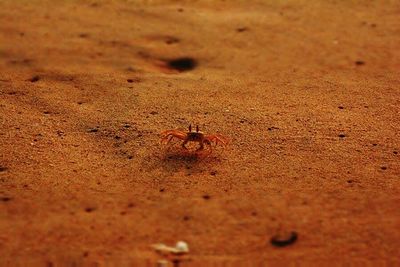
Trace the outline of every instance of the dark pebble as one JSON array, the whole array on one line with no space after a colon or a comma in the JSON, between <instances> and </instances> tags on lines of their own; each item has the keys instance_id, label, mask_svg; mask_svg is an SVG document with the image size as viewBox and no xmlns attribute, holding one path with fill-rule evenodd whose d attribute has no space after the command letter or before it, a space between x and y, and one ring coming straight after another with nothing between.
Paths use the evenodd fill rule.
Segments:
<instances>
[{"instance_id":1,"label":"dark pebble","mask_svg":"<svg viewBox=\"0 0 400 267\"><path fill-rule=\"evenodd\" d=\"M40 80L40 77L37 75L34 76L28 80L31 82L36 82Z\"/></svg>"},{"instance_id":2,"label":"dark pebble","mask_svg":"<svg viewBox=\"0 0 400 267\"><path fill-rule=\"evenodd\" d=\"M287 235L277 235L273 236L270 240L270 242L273 246L280 247L284 247L293 244L297 241L298 237L298 235L294 230Z\"/></svg>"},{"instance_id":3,"label":"dark pebble","mask_svg":"<svg viewBox=\"0 0 400 267\"><path fill-rule=\"evenodd\" d=\"M91 128L93 129L90 129L86 132L93 133L100 131L96 128Z\"/></svg>"}]
</instances>

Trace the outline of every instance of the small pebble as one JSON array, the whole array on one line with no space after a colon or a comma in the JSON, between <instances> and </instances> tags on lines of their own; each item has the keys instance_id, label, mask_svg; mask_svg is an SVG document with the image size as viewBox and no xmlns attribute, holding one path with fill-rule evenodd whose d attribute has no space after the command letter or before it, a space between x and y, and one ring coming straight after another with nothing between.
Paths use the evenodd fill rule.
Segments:
<instances>
[{"instance_id":1,"label":"small pebble","mask_svg":"<svg viewBox=\"0 0 400 267\"><path fill-rule=\"evenodd\" d=\"M298 238L298 236L296 232L294 231L291 232L283 235L281 234L273 236L270 240L270 242L273 246L280 247L284 247L292 244L296 242Z\"/></svg>"},{"instance_id":2,"label":"small pebble","mask_svg":"<svg viewBox=\"0 0 400 267\"><path fill-rule=\"evenodd\" d=\"M40 80L40 77L37 75L34 76L30 79L28 80L31 82L36 82Z\"/></svg>"},{"instance_id":3,"label":"small pebble","mask_svg":"<svg viewBox=\"0 0 400 267\"><path fill-rule=\"evenodd\" d=\"M91 128L93 129L90 129L86 132L92 133L100 131L96 128Z\"/></svg>"}]
</instances>

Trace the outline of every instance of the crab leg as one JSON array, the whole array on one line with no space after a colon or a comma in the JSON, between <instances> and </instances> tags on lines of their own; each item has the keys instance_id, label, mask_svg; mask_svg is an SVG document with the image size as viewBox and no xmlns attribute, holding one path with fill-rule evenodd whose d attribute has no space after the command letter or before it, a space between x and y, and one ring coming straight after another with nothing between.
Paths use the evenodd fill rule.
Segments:
<instances>
[{"instance_id":1,"label":"crab leg","mask_svg":"<svg viewBox=\"0 0 400 267\"><path fill-rule=\"evenodd\" d=\"M161 135L162 136L161 141L162 144L167 144L174 138L180 139L181 140L185 140L186 138L186 134L182 132L178 131L170 130L169 130L162 132Z\"/></svg>"}]
</instances>

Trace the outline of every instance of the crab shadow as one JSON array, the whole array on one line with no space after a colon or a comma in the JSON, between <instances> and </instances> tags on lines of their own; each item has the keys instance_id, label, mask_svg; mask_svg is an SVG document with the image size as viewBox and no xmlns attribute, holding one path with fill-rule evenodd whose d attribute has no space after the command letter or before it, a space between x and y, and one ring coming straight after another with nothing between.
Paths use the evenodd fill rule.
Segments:
<instances>
[{"instance_id":1,"label":"crab shadow","mask_svg":"<svg viewBox=\"0 0 400 267\"><path fill-rule=\"evenodd\" d=\"M175 150L166 150L157 152L150 158L145 159L143 164L145 165L147 170L161 169L163 172L172 173L183 171L188 175L193 174L205 172L209 171L212 165L221 162L220 158L216 155L212 154L207 151L202 152L198 152L181 149L177 149Z\"/></svg>"}]
</instances>

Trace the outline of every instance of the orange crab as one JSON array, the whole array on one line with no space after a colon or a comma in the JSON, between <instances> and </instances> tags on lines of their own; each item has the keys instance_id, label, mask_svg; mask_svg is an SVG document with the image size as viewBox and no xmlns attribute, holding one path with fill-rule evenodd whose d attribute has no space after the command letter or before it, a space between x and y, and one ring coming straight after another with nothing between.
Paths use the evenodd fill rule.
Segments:
<instances>
[{"instance_id":1,"label":"orange crab","mask_svg":"<svg viewBox=\"0 0 400 267\"><path fill-rule=\"evenodd\" d=\"M176 138L185 141L182 143L182 147L187 150L186 144L189 142L196 142L200 144L199 148L195 151L200 151L204 149L204 145L208 146L212 153L212 144L214 141L216 145L221 143L224 147L229 144L229 140L227 137L217 134L206 135L200 131L198 126L196 126L196 131L192 131L192 127L193 126L189 125L189 131L187 132L179 130L168 130L161 132L161 144L167 144L174 138Z\"/></svg>"}]
</instances>

